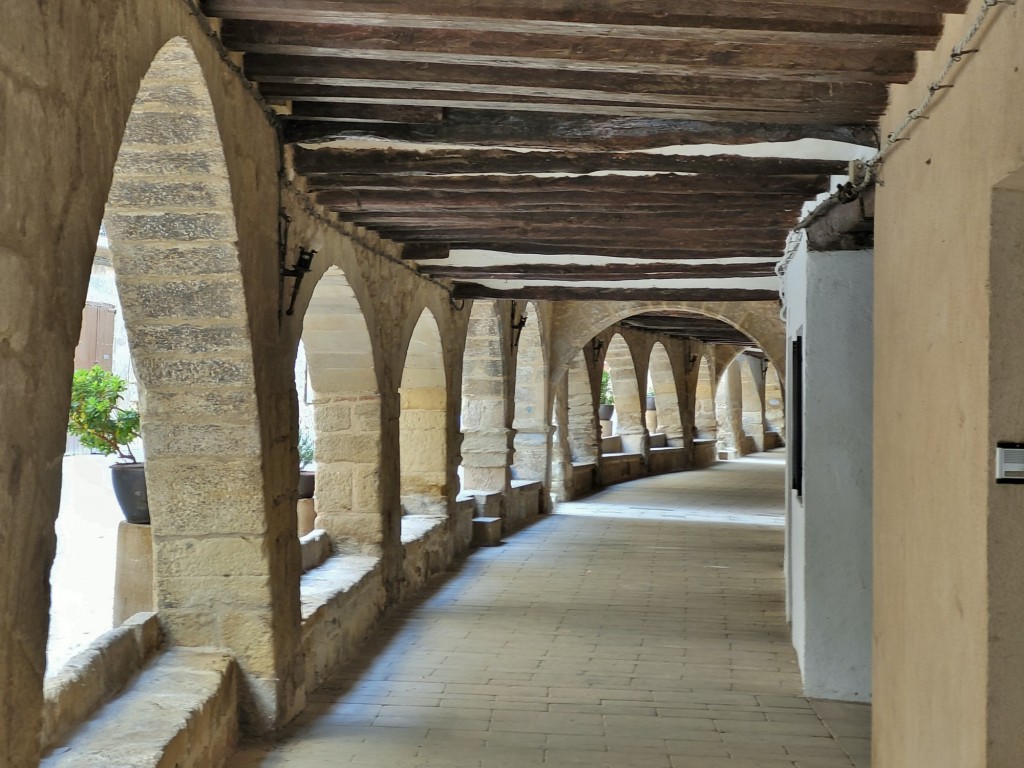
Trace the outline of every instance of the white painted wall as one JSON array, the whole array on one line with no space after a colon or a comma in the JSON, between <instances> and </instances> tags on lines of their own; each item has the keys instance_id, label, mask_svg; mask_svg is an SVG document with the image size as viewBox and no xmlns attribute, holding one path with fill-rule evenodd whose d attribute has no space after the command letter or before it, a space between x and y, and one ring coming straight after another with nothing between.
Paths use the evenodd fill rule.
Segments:
<instances>
[{"instance_id":1,"label":"white painted wall","mask_svg":"<svg viewBox=\"0 0 1024 768\"><path fill-rule=\"evenodd\" d=\"M787 506L788 521L787 548L788 608L807 695L820 698L871 701L872 592L872 253L868 251L819 253L800 250L786 274L787 334L791 339L802 332L804 342L804 485L802 499L790 490Z\"/></svg>"}]
</instances>

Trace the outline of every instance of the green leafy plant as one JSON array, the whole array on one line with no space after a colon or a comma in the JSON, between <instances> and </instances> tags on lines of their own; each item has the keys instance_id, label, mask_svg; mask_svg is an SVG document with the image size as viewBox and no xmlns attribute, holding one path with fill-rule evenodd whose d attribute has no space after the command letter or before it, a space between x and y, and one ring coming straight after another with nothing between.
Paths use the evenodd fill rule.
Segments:
<instances>
[{"instance_id":1,"label":"green leafy plant","mask_svg":"<svg viewBox=\"0 0 1024 768\"><path fill-rule=\"evenodd\" d=\"M299 462L300 470L304 469L315 461L315 442L311 432L301 427L299 435L297 446L299 457Z\"/></svg>"},{"instance_id":2,"label":"green leafy plant","mask_svg":"<svg viewBox=\"0 0 1024 768\"><path fill-rule=\"evenodd\" d=\"M128 444L140 436L140 418L137 410L122 408L118 403L127 386L127 382L115 374L106 371L97 365L90 369L76 370L73 377L68 431L79 439L83 446L107 456L117 454L119 460L126 462L137 461Z\"/></svg>"},{"instance_id":3,"label":"green leafy plant","mask_svg":"<svg viewBox=\"0 0 1024 768\"><path fill-rule=\"evenodd\" d=\"M600 394L599 403L602 405L614 405L614 395L610 379L610 371L606 369L602 371Z\"/></svg>"}]
</instances>

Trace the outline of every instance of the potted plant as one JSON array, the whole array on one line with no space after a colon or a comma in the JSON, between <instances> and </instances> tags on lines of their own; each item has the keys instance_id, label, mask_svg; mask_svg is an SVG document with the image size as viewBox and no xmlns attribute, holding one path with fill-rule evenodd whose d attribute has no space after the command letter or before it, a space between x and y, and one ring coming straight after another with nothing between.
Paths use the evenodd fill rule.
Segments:
<instances>
[{"instance_id":1,"label":"potted plant","mask_svg":"<svg viewBox=\"0 0 1024 768\"><path fill-rule=\"evenodd\" d=\"M607 421L612 419L614 411L614 395L611 384L610 377L610 371L606 368L602 373L599 400L599 419L603 421Z\"/></svg>"},{"instance_id":2,"label":"potted plant","mask_svg":"<svg viewBox=\"0 0 1024 768\"><path fill-rule=\"evenodd\" d=\"M297 446L299 458L299 469L298 498L312 499L315 492L315 470L307 469L315 460L315 442L310 431L304 428L300 427L299 437Z\"/></svg>"},{"instance_id":3,"label":"potted plant","mask_svg":"<svg viewBox=\"0 0 1024 768\"><path fill-rule=\"evenodd\" d=\"M127 521L136 524L149 524L150 520L145 480L144 463L137 461L129 444L140 436L140 420L138 410L120 407L119 402L127 386L126 380L96 365L90 369L76 370L73 377L68 427L70 433L78 437L83 446L107 456L117 454L118 462L111 466L112 483L115 495Z\"/></svg>"},{"instance_id":4,"label":"potted plant","mask_svg":"<svg viewBox=\"0 0 1024 768\"><path fill-rule=\"evenodd\" d=\"M656 411L656 399L655 392L653 387L649 387L646 396L646 411Z\"/></svg>"}]
</instances>

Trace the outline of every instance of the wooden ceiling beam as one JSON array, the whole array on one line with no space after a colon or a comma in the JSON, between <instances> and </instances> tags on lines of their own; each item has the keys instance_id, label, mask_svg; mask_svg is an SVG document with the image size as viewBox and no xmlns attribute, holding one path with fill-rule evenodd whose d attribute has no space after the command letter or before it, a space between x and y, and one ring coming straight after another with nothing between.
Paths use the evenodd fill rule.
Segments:
<instances>
[{"instance_id":1,"label":"wooden ceiling beam","mask_svg":"<svg viewBox=\"0 0 1024 768\"><path fill-rule=\"evenodd\" d=\"M511 247L528 249L538 244L544 244L560 249L573 247L589 249L597 248L642 249L666 249L667 244L676 244L687 251L712 250L716 252L769 251L780 257L785 245L785 231L683 230L603 232L579 228L560 232L554 228L545 229L521 227L498 230L447 230L443 232L428 232L380 228L373 230L381 236L399 243L414 243L453 244L487 239L495 250L501 251Z\"/></svg>"},{"instance_id":2,"label":"wooden ceiling beam","mask_svg":"<svg viewBox=\"0 0 1024 768\"><path fill-rule=\"evenodd\" d=\"M296 145L290 149L291 163L297 173L305 177L356 175L502 173L591 173L599 171L652 171L757 176L776 176L844 174L849 166L845 161L771 157L748 157L737 155L667 155L642 153L569 151L563 152L520 152L496 149L442 150L428 152L396 149L345 149L331 148L307 149Z\"/></svg>"},{"instance_id":3,"label":"wooden ceiling beam","mask_svg":"<svg viewBox=\"0 0 1024 768\"><path fill-rule=\"evenodd\" d=\"M546 214L572 216L576 214L618 216L627 213L637 216L648 214L661 215L673 214L680 220L693 219L707 220L710 215L717 219L728 220L738 217L772 214L795 219L801 208L800 203L784 204L776 201L771 205L754 205L735 197L729 202L724 202L720 205L711 204L707 207L682 205L678 201L667 204L652 204L641 202L630 202L627 206L620 202L606 200L563 204L511 202L506 206L496 203L490 205L476 204L460 206L457 202L447 201L443 204L429 204L417 205L415 200L386 204L368 201L362 206L354 206L350 209L335 205L329 207L340 219L348 221L364 221L408 218L415 221L427 223L448 215L481 216L508 216L519 212L525 217L535 214Z\"/></svg>"},{"instance_id":4,"label":"wooden ceiling beam","mask_svg":"<svg viewBox=\"0 0 1024 768\"><path fill-rule=\"evenodd\" d=\"M773 124L757 122L708 121L656 118L575 116L568 107L561 114L523 111L447 110L445 122L435 125L395 125L386 123L363 126L346 126L330 122L286 121L283 129L285 142L321 142L344 138L371 138L403 142L587 150L642 150L674 145L712 144L733 145L766 142L784 142L810 138L835 141L873 147L879 145L876 128L865 124L833 125L811 122L807 115L803 124Z\"/></svg>"},{"instance_id":5,"label":"wooden ceiling beam","mask_svg":"<svg viewBox=\"0 0 1024 768\"><path fill-rule=\"evenodd\" d=\"M849 81L905 82L913 75L916 50L931 46L931 38L924 36L891 38L883 35L850 35L704 29L677 30L669 40L650 35L629 35L627 29L618 35L535 34L497 29L486 31L466 29L230 20L223 23L222 40L230 49L250 53L308 56L344 56L371 55L377 60L460 65L515 61L517 67L536 69L551 68L655 74L723 74Z\"/></svg>"},{"instance_id":6,"label":"wooden ceiling beam","mask_svg":"<svg viewBox=\"0 0 1024 768\"><path fill-rule=\"evenodd\" d=\"M470 230L498 230L519 226L543 226L586 227L593 230L629 231L634 230L658 230L668 227L713 226L717 229L790 229L797 223L798 215L735 214L731 215L710 214L682 216L670 214L641 215L620 212L615 214L604 213L594 214L523 214L475 217L450 214L434 218L424 217L353 216L343 218L366 228L387 232L394 229L448 232Z\"/></svg>"},{"instance_id":7,"label":"wooden ceiling beam","mask_svg":"<svg viewBox=\"0 0 1024 768\"><path fill-rule=\"evenodd\" d=\"M444 119L444 109L436 106L418 106L391 104L364 104L354 103L326 104L307 102L293 102L291 111L286 114L289 119L332 120L336 121L357 122L418 124L441 123Z\"/></svg>"},{"instance_id":8,"label":"wooden ceiling beam","mask_svg":"<svg viewBox=\"0 0 1024 768\"><path fill-rule=\"evenodd\" d=\"M713 193L721 196L755 194L800 197L805 200L828 189L829 176L777 176L767 177L747 176L658 174L649 176L628 176L620 175L564 177L550 177L519 175L382 176L371 174L340 177L341 184L338 188L324 187L322 179L314 179L308 186L309 191L358 193L371 190L390 191L407 190L443 192L513 192L524 194L568 192L578 194L642 194L688 195Z\"/></svg>"},{"instance_id":9,"label":"wooden ceiling beam","mask_svg":"<svg viewBox=\"0 0 1024 768\"><path fill-rule=\"evenodd\" d=\"M397 0L290 0L286 5L276 0L202 0L202 10L208 16L237 19L308 22L320 21L410 24L416 22L451 27L490 28L496 20L539 28L586 26L598 33L609 27L638 26L647 27L745 29L830 33L859 32L873 34L941 34L941 12L962 12L966 0L906 0L895 8L890 0L845 0L841 6L828 2L749 2L745 0L691 0L684 5L657 0L630 0L626 2L581 4L572 0L520 0L512 4L503 0L436 0L428 6Z\"/></svg>"},{"instance_id":10,"label":"wooden ceiling beam","mask_svg":"<svg viewBox=\"0 0 1024 768\"><path fill-rule=\"evenodd\" d=\"M338 212L401 212L494 211L504 212L521 211L597 211L650 210L701 211L725 209L800 211L806 198L796 195L786 196L752 192L742 195L707 192L698 196L638 191L627 199L618 192L607 193L592 191L582 194L578 191L510 192L466 192L419 190L350 190L334 188L316 193L317 202Z\"/></svg>"},{"instance_id":11,"label":"wooden ceiling beam","mask_svg":"<svg viewBox=\"0 0 1024 768\"><path fill-rule=\"evenodd\" d=\"M437 278L457 280L474 280L487 279L565 281L569 282L606 280L611 281L653 279L708 279L774 277L774 263L765 263L747 264L681 265L670 264L596 265L573 265L569 266L540 264L516 265L501 265L478 267L457 267L432 264L420 267L420 271Z\"/></svg>"},{"instance_id":12,"label":"wooden ceiling beam","mask_svg":"<svg viewBox=\"0 0 1024 768\"><path fill-rule=\"evenodd\" d=\"M595 94L600 98L583 98L529 89L527 93L506 89L499 95L487 86L462 86L460 91L425 85L414 88L405 88L394 82L383 83L373 87L354 85L324 85L265 81L260 83L260 90L268 99L292 101L295 109L306 111L305 102L395 104L413 106L444 107L449 114L452 110L539 112L563 115L674 120L750 120L749 114L737 119L722 111L700 110L670 95L633 94L623 95ZM776 112L767 114L766 119L772 124L784 124L792 113ZM819 112L817 116L821 124L836 125L845 123L834 114L825 115ZM858 122L864 118L859 112L851 122Z\"/></svg>"},{"instance_id":13,"label":"wooden ceiling beam","mask_svg":"<svg viewBox=\"0 0 1024 768\"><path fill-rule=\"evenodd\" d=\"M245 76L257 81L335 84L345 83L375 85L390 82L413 88L418 84L485 88L492 93L511 92L526 93L531 89L547 93L554 91L575 98L594 98L602 94L611 94L616 100L625 101L635 93L641 98L659 94L695 108L708 107L738 111L801 110L806 113L836 111L840 105L856 106L863 112L867 106L880 113L885 107L888 93L885 83L790 80L768 78L675 74L653 75L630 70L611 72L575 71L562 68L534 69L513 66L514 62L486 65L448 64L430 61L411 63L350 56L340 57L246 54L244 61Z\"/></svg>"},{"instance_id":14,"label":"wooden ceiling beam","mask_svg":"<svg viewBox=\"0 0 1024 768\"><path fill-rule=\"evenodd\" d=\"M674 247L663 242L655 246L617 243L609 244L584 244L526 241L499 243L481 239L476 241L464 240L449 241L445 244L453 251L468 250L479 250L516 255L561 256L588 255L618 259L683 260L728 259L778 259L782 256L784 244L773 243L768 246L752 247L749 242L738 245L704 243L698 244L682 243Z\"/></svg>"},{"instance_id":15,"label":"wooden ceiling beam","mask_svg":"<svg viewBox=\"0 0 1024 768\"><path fill-rule=\"evenodd\" d=\"M573 286L526 286L510 289L499 289L471 283L457 283L452 290L452 299L527 299L561 301L595 300L608 301L636 301L640 300L657 301L702 302L733 301L778 301L778 291L747 289L720 289L608 288Z\"/></svg>"}]
</instances>

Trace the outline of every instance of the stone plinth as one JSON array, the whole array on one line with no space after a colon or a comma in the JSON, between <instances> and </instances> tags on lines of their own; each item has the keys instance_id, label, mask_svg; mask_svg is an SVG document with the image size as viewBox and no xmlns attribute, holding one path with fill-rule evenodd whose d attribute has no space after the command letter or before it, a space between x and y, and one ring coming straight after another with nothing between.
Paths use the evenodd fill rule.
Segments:
<instances>
[{"instance_id":1,"label":"stone plinth","mask_svg":"<svg viewBox=\"0 0 1024 768\"><path fill-rule=\"evenodd\" d=\"M153 553L151 527L147 525L139 525L121 521L118 528L117 558L115 576L113 626L118 626L137 613L154 611Z\"/></svg>"}]
</instances>

